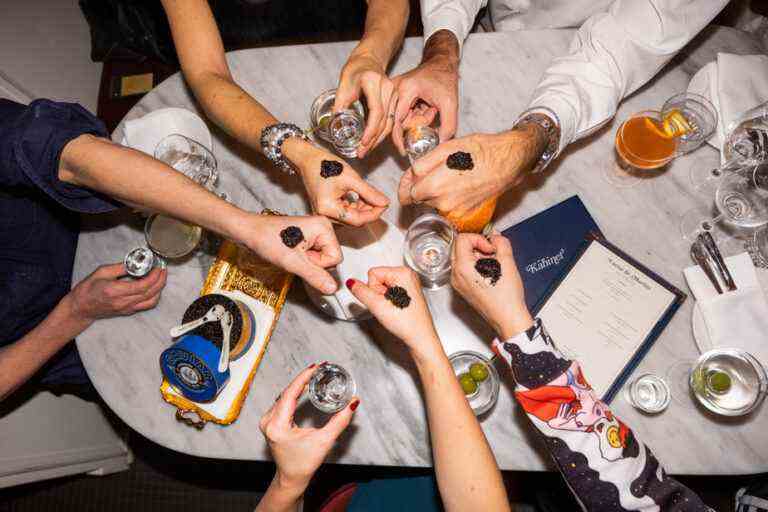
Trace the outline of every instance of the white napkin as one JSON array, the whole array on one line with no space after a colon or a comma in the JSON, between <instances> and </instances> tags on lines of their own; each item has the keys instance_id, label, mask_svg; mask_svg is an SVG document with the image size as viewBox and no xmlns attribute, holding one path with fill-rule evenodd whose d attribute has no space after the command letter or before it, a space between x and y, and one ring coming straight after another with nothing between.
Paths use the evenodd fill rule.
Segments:
<instances>
[{"instance_id":1,"label":"white napkin","mask_svg":"<svg viewBox=\"0 0 768 512\"><path fill-rule=\"evenodd\" d=\"M721 150L730 124L744 112L768 101L768 55L737 55L719 52L717 59L701 68L691 80L688 87L688 92L696 93L708 98L713 104L718 114L718 124L715 133L708 142L717 149Z\"/></svg>"},{"instance_id":2,"label":"white napkin","mask_svg":"<svg viewBox=\"0 0 768 512\"><path fill-rule=\"evenodd\" d=\"M122 144L143 152L154 157L155 148L161 140L172 134L178 134L183 135L201 144L212 151L212 137L210 131L205 123L196 113L180 108L163 108L149 113L142 117L125 122Z\"/></svg>"},{"instance_id":3,"label":"white napkin","mask_svg":"<svg viewBox=\"0 0 768 512\"><path fill-rule=\"evenodd\" d=\"M724 259L733 277L737 287L736 291L718 294L704 272L697 266L687 267L683 272L690 289L697 302L696 306L700 308L710 341L709 346L713 348L733 347L742 349L750 353L763 363L768 365L768 302L759 284L756 271L749 255L745 252Z\"/></svg>"}]
</instances>

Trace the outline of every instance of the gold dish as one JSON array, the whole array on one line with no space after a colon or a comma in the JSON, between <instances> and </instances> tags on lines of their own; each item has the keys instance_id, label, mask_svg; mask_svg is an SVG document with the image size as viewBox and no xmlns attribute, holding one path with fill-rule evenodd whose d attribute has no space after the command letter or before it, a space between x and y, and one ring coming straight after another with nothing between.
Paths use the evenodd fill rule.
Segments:
<instances>
[{"instance_id":1,"label":"gold dish","mask_svg":"<svg viewBox=\"0 0 768 512\"><path fill-rule=\"evenodd\" d=\"M224 425L229 425L237 419L277 322L293 277L294 276L261 259L252 252L229 241L224 241L216 259L208 273L200 294L204 295L221 291L240 291L263 303L275 311L275 316L260 354L255 361L242 389L224 418L218 418L201 409L197 404L183 397L171 394L171 385L164 378L160 389L163 399L177 408L176 415L177 420L200 429L208 422Z\"/></svg>"}]
</instances>

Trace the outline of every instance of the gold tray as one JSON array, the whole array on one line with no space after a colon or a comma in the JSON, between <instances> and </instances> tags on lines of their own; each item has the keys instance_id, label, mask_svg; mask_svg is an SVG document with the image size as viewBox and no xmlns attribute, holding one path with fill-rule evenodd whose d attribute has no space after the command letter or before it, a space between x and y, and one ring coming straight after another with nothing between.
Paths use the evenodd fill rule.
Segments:
<instances>
[{"instance_id":1,"label":"gold tray","mask_svg":"<svg viewBox=\"0 0 768 512\"><path fill-rule=\"evenodd\" d=\"M164 377L160 390L163 399L177 408L175 419L201 430L208 421L222 425L229 425L237 419L277 322L293 277L294 276L261 259L252 252L229 241L224 241L217 256L208 273L200 294L204 295L221 291L240 291L263 303L275 311L275 317L269 330L261 352L256 359L248 377L236 399L224 418L217 418L202 409L195 403L183 397L170 394L171 386Z\"/></svg>"}]
</instances>

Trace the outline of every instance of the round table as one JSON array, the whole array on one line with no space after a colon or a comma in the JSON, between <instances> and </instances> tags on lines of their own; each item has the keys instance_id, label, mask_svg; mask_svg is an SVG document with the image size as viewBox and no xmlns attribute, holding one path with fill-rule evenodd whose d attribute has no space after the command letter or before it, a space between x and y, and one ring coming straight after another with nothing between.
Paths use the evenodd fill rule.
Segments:
<instances>
[{"instance_id":1,"label":"round table","mask_svg":"<svg viewBox=\"0 0 768 512\"><path fill-rule=\"evenodd\" d=\"M431 466L431 458L424 404L415 370L403 346L373 321L357 324L330 320L312 306L301 286L295 283L238 421L227 427L210 425L200 432L175 421L173 408L161 399L158 355L170 342L168 331L199 292L205 270L188 265L170 265L167 286L156 309L131 316L99 321L76 340L86 369L105 402L131 427L161 445L189 454L226 459L267 460L270 455L257 425L260 416L294 375L312 362L331 360L347 368L356 376L362 403L352 424L328 459L333 462L373 465ZM502 229L578 193L608 239L683 290L687 290L681 270L691 264L687 246L678 236L678 218L685 210L707 201L691 193L687 174L692 157L717 160L717 152L706 146L691 156L678 159L663 174L634 188L615 189L603 180L600 167L612 158L614 125L609 125L587 140L572 145L544 175L511 192L498 203L496 226ZM464 48L461 68L459 134L507 130L522 110L550 59L566 51L574 31L549 30L471 35ZM765 408L742 420L726 421L674 402L662 415L644 416L618 397L611 406L653 449L670 473L733 474L762 472L768 468L768 443L763 442L768 424ZM353 43L251 49L227 54L234 78L247 91L265 103L277 118L307 125L310 103L319 92L333 87ZM292 215L309 210L299 179L282 174L257 154L211 127L224 188L243 191L234 200L251 211L267 207ZM757 53L758 47L737 30L711 29L682 57L622 104L616 118L659 105L672 94L685 89L691 74L721 51ZM481 423L502 470L541 470L552 469L525 416L513 401L510 383L503 386L497 406ZM80 281L98 265L121 260L128 249L143 244L143 233L131 214L123 212L99 219L81 233L73 278ZM636 370L663 374L672 362L697 356L691 329L692 302L688 299ZM401 209L396 200L397 183L407 164L388 142L364 160L352 163L365 178L394 199L384 217L404 229L413 213ZM433 302L435 316L444 336L455 329L486 342L493 336L466 304L452 299L449 294ZM176 106L201 113L180 75L176 74L147 95L125 118L134 119L159 108ZM407 39L392 72L399 75L420 61L421 39ZM299 422L313 422L305 407L300 409ZM121 140L121 125L113 136Z\"/></svg>"}]
</instances>

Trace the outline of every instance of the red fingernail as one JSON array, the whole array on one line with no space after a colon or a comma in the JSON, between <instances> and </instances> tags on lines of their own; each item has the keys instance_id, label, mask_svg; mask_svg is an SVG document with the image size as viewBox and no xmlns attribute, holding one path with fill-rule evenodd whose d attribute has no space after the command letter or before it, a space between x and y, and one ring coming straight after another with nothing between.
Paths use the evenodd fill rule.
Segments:
<instances>
[{"instance_id":1,"label":"red fingernail","mask_svg":"<svg viewBox=\"0 0 768 512\"><path fill-rule=\"evenodd\" d=\"M356 281L352 278L346 280L345 284L348 289L351 289L354 285Z\"/></svg>"},{"instance_id":2,"label":"red fingernail","mask_svg":"<svg viewBox=\"0 0 768 512\"><path fill-rule=\"evenodd\" d=\"M358 407L360 404L360 400L356 400L350 405L350 409L353 411L355 411Z\"/></svg>"},{"instance_id":3,"label":"red fingernail","mask_svg":"<svg viewBox=\"0 0 768 512\"><path fill-rule=\"evenodd\" d=\"M312 363L308 368L314 368L318 365L316 363Z\"/></svg>"}]
</instances>

